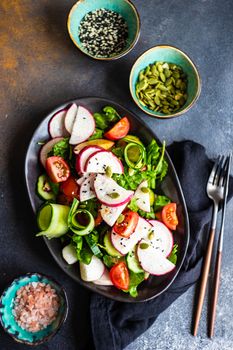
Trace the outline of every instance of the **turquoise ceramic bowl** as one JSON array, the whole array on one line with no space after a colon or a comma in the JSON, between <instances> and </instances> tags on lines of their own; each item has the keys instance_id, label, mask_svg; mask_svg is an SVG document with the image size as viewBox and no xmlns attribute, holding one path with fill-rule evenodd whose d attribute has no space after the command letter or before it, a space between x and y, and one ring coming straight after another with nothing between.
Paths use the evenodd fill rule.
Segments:
<instances>
[{"instance_id":1,"label":"turquoise ceramic bowl","mask_svg":"<svg viewBox=\"0 0 233 350\"><path fill-rule=\"evenodd\" d=\"M176 117L184 113L190 109L197 100L200 94L201 90L201 82L199 74L194 64L187 54L186 54L179 49L172 46L163 45L161 46L156 46L148 50L141 55L136 61L133 66L131 70L129 82L130 91L133 99L138 106L146 113L151 116L164 119L169 118ZM154 63L156 61L160 61L172 63L176 64L182 67L183 71L187 74L188 85L187 90L188 97L186 102L184 106L179 110L172 114L163 114L159 112L154 111L142 105L136 95L136 85L140 71L146 67L150 64Z\"/></svg>"},{"instance_id":2,"label":"turquoise ceramic bowl","mask_svg":"<svg viewBox=\"0 0 233 350\"><path fill-rule=\"evenodd\" d=\"M91 57L95 59L104 60L110 60L117 59L127 54L136 44L138 40L140 33L140 20L139 15L134 5L128 0L79 0L72 8L69 14L68 19L67 25L69 34L73 42L82 52ZM81 21L84 16L89 12L94 11L101 8L104 8L119 13L125 20L128 26L128 33L129 33L125 48L122 52L116 54L109 57L100 57L91 55L83 48L78 35L78 29Z\"/></svg>"},{"instance_id":3,"label":"turquoise ceramic bowl","mask_svg":"<svg viewBox=\"0 0 233 350\"><path fill-rule=\"evenodd\" d=\"M38 345L43 343L48 340L57 333L66 318L68 310L68 304L66 294L63 288L59 284L49 277L36 273L29 273L15 279L10 285L3 293L0 299L0 321L4 329L15 341L26 344L31 345ZM21 328L15 320L14 316L12 312L14 303L14 299L18 290L23 286L32 282L42 282L51 285L55 289L57 293L60 298L60 307L57 318L53 323L42 330L34 333L29 332Z\"/></svg>"}]
</instances>

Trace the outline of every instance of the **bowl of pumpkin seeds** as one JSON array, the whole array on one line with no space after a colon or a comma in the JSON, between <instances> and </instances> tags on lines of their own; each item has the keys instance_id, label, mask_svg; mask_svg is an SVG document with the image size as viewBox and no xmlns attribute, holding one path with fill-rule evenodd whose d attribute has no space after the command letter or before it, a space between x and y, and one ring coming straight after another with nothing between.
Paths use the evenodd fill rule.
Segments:
<instances>
[{"instance_id":1,"label":"bowl of pumpkin seeds","mask_svg":"<svg viewBox=\"0 0 233 350\"><path fill-rule=\"evenodd\" d=\"M130 90L133 99L138 106L146 113L151 116L159 118L167 118L176 117L186 112L192 107L199 97L201 90L201 80L197 68L188 55L176 47L165 45L160 45L152 48L143 53L135 62L131 70L129 82Z\"/></svg>"}]
</instances>

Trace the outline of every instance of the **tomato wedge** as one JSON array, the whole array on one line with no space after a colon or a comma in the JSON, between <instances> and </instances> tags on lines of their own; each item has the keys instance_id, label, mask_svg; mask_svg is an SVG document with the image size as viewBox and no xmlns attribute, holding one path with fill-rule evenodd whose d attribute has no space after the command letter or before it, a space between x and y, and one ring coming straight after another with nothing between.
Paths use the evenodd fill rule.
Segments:
<instances>
[{"instance_id":1,"label":"tomato wedge","mask_svg":"<svg viewBox=\"0 0 233 350\"><path fill-rule=\"evenodd\" d=\"M115 124L111 129L104 134L105 137L110 140L118 140L124 137L128 134L130 128L130 124L128 119L127 117L123 117L120 121Z\"/></svg>"},{"instance_id":2,"label":"tomato wedge","mask_svg":"<svg viewBox=\"0 0 233 350\"><path fill-rule=\"evenodd\" d=\"M134 231L138 223L139 217L138 213L128 210L127 210L123 212L123 220L120 222L116 222L113 228L114 232L118 234L123 237L128 238Z\"/></svg>"},{"instance_id":3,"label":"tomato wedge","mask_svg":"<svg viewBox=\"0 0 233 350\"><path fill-rule=\"evenodd\" d=\"M74 177L70 176L67 180L61 183L60 187L60 191L67 196L70 197L75 198L73 197L78 198L79 196L79 187Z\"/></svg>"},{"instance_id":4,"label":"tomato wedge","mask_svg":"<svg viewBox=\"0 0 233 350\"><path fill-rule=\"evenodd\" d=\"M178 225L178 220L176 212L177 206L176 208L176 203L170 203L166 205L165 205L162 210L162 220L163 222L168 228L172 230L176 230L176 226Z\"/></svg>"},{"instance_id":5,"label":"tomato wedge","mask_svg":"<svg viewBox=\"0 0 233 350\"><path fill-rule=\"evenodd\" d=\"M129 280L130 282L129 273L126 265L124 262L120 262L112 267L110 271L110 278L112 282L116 288L124 290L128 290L129 286Z\"/></svg>"},{"instance_id":6,"label":"tomato wedge","mask_svg":"<svg viewBox=\"0 0 233 350\"><path fill-rule=\"evenodd\" d=\"M61 157L56 156L52 156L52 157L47 158L46 163L46 170L48 174L48 175L53 182L57 183L65 181L69 178L70 174L70 170L68 165L65 160Z\"/></svg>"}]
</instances>

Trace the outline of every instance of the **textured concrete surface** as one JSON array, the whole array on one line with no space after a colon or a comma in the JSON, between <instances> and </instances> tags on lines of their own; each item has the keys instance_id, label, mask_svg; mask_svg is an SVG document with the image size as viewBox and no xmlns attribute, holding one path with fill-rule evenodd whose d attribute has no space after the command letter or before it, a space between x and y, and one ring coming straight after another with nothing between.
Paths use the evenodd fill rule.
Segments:
<instances>
[{"instance_id":1,"label":"textured concrete surface","mask_svg":"<svg viewBox=\"0 0 233 350\"><path fill-rule=\"evenodd\" d=\"M1 71L0 104L0 140L1 152L0 165L1 169L0 182L1 209L0 214L0 291L17 274L24 273L29 261L33 259L31 270L46 271L46 265L66 286L70 282L53 261L41 240L35 245L32 233L35 229L35 222L24 190L23 175L23 164L25 150L35 127L52 108L67 100L77 97L96 95L113 99L134 111L152 127L160 138L170 142L183 139L192 139L203 144L210 156L231 150L233 145L233 86L232 82L233 72L233 2L229 0L161 0L134 1L140 13L142 24L140 40L134 50L124 58L114 62L96 62L82 55L75 47L69 39L66 28L66 18L73 1L65 0L50 1L46 0L35 1L29 0L0 0L0 67ZM202 80L202 92L199 101L185 116L172 120L154 120L142 114L131 99L128 88L128 78L131 67L137 56L150 47L164 42L180 48L190 55L198 67ZM127 348L127 350L195 350L233 350L233 327L232 316L233 294L231 286L233 277L232 267L233 259L232 227L231 222L233 202L228 207L225 237L222 278L216 326L216 337L209 341L206 336L206 308L202 318L198 337L194 339L190 334L190 330L194 293L194 288L178 299L156 322L148 331ZM71 340L82 325L78 326L78 309L74 321L74 327L71 333L65 326L61 332L61 342L59 346L54 346L53 350L59 349L74 350L69 344L68 333ZM14 343L0 329L0 350L26 349ZM76 294L71 288L68 292L71 303Z\"/></svg>"}]
</instances>

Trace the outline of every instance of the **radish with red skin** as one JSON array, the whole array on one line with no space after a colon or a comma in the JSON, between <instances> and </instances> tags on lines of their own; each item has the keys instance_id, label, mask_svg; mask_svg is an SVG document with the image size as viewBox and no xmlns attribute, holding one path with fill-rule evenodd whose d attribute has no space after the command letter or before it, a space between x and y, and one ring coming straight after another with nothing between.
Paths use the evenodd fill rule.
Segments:
<instances>
[{"instance_id":1,"label":"radish with red skin","mask_svg":"<svg viewBox=\"0 0 233 350\"><path fill-rule=\"evenodd\" d=\"M140 209L147 212L150 212L150 199L149 188L147 191L149 192L146 192L147 187L148 189L148 183L146 179L145 181L141 182L141 183L137 188L135 192L134 197L136 199L136 203L139 208Z\"/></svg>"},{"instance_id":2,"label":"radish with red skin","mask_svg":"<svg viewBox=\"0 0 233 350\"><path fill-rule=\"evenodd\" d=\"M87 173L81 177L76 181L78 185L81 185L83 182L84 181L89 177L89 173L88 175Z\"/></svg>"},{"instance_id":3,"label":"radish with red skin","mask_svg":"<svg viewBox=\"0 0 233 350\"><path fill-rule=\"evenodd\" d=\"M94 133L95 129L95 121L93 115L85 108L81 106L78 106L78 108L73 125L71 135L69 142L72 145L76 145L85 141Z\"/></svg>"},{"instance_id":4,"label":"radish with red skin","mask_svg":"<svg viewBox=\"0 0 233 350\"><path fill-rule=\"evenodd\" d=\"M46 161L48 157L48 153L52 150L53 146L62 140L63 140L63 137L57 137L52 139L43 145L40 151L40 155L39 156L41 164L45 167Z\"/></svg>"},{"instance_id":5,"label":"radish with red skin","mask_svg":"<svg viewBox=\"0 0 233 350\"><path fill-rule=\"evenodd\" d=\"M112 244L116 250L120 252L123 255L125 255L135 247L135 246L142 238L147 237L152 227L150 223L146 220L143 218L139 217L139 220L136 228L134 232L131 234L129 238L124 238L121 236L112 231L111 234L111 240Z\"/></svg>"},{"instance_id":6,"label":"radish with red skin","mask_svg":"<svg viewBox=\"0 0 233 350\"><path fill-rule=\"evenodd\" d=\"M110 166L112 173L121 174L124 172L124 168L121 161L110 151L102 150L94 153L87 159L85 167L85 172L100 173L104 173L106 172L106 168Z\"/></svg>"},{"instance_id":7,"label":"radish with red skin","mask_svg":"<svg viewBox=\"0 0 233 350\"><path fill-rule=\"evenodd\" d=\"M94 189L94 180L96 175L94 174L90 174L87 179L83 181L80 187L80 202L83 202L96 197Z\"/></svg>"},{"instance_id":8,"label":"radish with red skin","mask_svg":"<svg viewBox=\"0 0 233 350\"><path fill-rule=\"evenodd\" d=\"M65 119L64 120L64 124L66 129L71 135L72 131L73 126L76 116L78 109L78 107L74 102L68 109L66 113Z\"/></svg>"},{"instance_id":9,"label":"radish with red skin","mask_svg":"<svg viewBox=\"0 0 233 350\"><path fill-rule=\"evenodd\" d=\"M96 146L86 146L81 150L79 154L76 158L76 171L79 173L85 173L85 166L87 161L89 157L95 153L103 150L103 148Z\"/></svg>"},{"instance_id":10,"label":"radish with red skin","mask_svg":"<svg viewBox=\"0 0 233 350\"><path fill-rule=\"evenodd\" d=\"M114 207L110 207L105 205L101 205L101 209L100 210L101 215L104 221L111 227L114 225L121 213L122 213L126 206L126 204L121 205L123 206Z\"/></svg>"},{"instance_id":11,"label":"radish with red skin","mask_svg":"<svg viewBox=\"0 0 233 350\"><path fill-rule=\"evenodd\" d=\"M54 114L50 120L48 126L48 130L51 137L51 138L60 137L65 137L69 136L69 132L66 130L64 121L65 119L66 113L66 109L63 109Z\"/></svg>"},{"instance_id":12,"label":"radish with red skin","mask_svg":"<svg viewBox=\"0 0 233 350\"><path fill-rule=\"evenodd\" d=\"M90 282L98 280L104 274L105 270L105 266L102 261L102 260L93 255L89 264L86 264L82 262L80 262L80 271L81 279L85 281Z\"/></svg>"},{"instance_id":13,"label":"radish with red skin","mask_svg":"<svg viewBox=\"0 0 233 350\"><path fill-rule=\"evenodd\" d=\"M106 267L105 270L103 274L98 280L92 282L95 284L98 285L110 286L113 286L113 284L110 278L109 272Z\"/></svg>"},{"instance_id":14,"label":"radish with red skin","mask_svg":"<svg viewBox=\"0 0 233 350\"><path fill-rule=\"evenodd\" d=\"M166 226L166 225L161 222L157 220L151 220L149 221L152 226L151 232L152 234L148 239L150 243L153 247L161 252L165 257L169 256L173 248L174 242L172 233Z\"/></svg>"},{"instance_id":15,"label":"radish with red skin","mask_svg":"<svg viewBox=\"0 0 233 350\"><path fill-rule=\"evenodd\" d=\"M175 267L175 265L171 262L158 250L153 247L149 244L148 240L142 239L138 244L137 250L137 254L139 262L142 268L147 272L153 275L157 275L157 276L166 274L172 271Z\"/></svg>"},{"instance_id":16,"label":"radish with red skin","mask_svg":"<svg viewBox=\"0 0 233 350\"><path fill-rule=\"evenodd\" d=\"M94 183L94 187L96 194L96 196L101 203L107 206L112 207L116 207L121 206L129 202L132 197L134 192L129 190L127 190L120 186L111 178L105 175L99 174L98 174L95 179Z\"/></svg>"}]
</instances>

